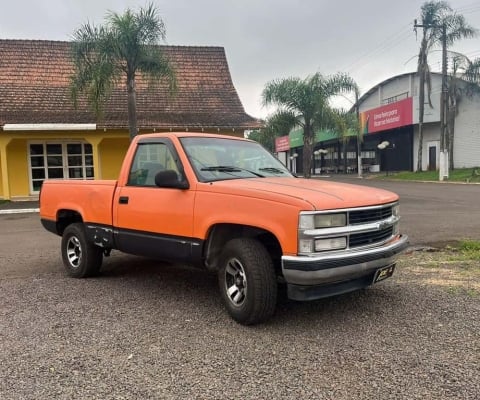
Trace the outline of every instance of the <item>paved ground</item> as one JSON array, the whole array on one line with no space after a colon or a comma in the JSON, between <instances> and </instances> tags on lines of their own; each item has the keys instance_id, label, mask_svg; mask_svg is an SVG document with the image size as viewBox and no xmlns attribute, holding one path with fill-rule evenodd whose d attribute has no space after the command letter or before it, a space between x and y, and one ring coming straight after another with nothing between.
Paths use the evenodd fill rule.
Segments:
<instances>
[{"instance_id":1,"label":"paved ground","mask_svg":"<svg viewBox=\"0 0 480 400\"><path fill-rule=\"evenodd\" d=\"M448 292L437 283L418 279L411 265L418 267L419 259L405 255L393 278L360 292L309 303L282 302L271 321L263 325L247 328L234 323L226 314L220 300L215 277L196 270L157 263L141 258L116 254L106 260L100 277L86 280L70 279L64 274L59 252L60 239L42 229L36 213L0 215L0 399L16 399L207 399L239 398L252 399L477 399L480 392L480 298L476 295ZM467 236L478 237L479 186L401 184L366 180L359 183L394 189L402 195L403 228L416 243L433 243Z\"/></svg>"},{"instance_id":2,"label":"paved ground","mask_svg":"<svg viewBox=\"0 0 480 400\"><path fill-rule=\"evenodd\" d=\"M137 257L116 254L105 261L102 276L92 279L78 280L65 277L59 255L59 239L42 229L35 214L0 215L0 399L30 399L34 400L67 399L222 399L226 398L263 399L477 399L480 392L480 300L475 296L452 294L433 284L417 280L410 272L410 261L407 254L394 277L367 290L310 303L282 303L272 320L263 325L247 328L234 323L226 314L220 301L215 277L199 271L157 263Z\"/></svg>"}]
</instances>

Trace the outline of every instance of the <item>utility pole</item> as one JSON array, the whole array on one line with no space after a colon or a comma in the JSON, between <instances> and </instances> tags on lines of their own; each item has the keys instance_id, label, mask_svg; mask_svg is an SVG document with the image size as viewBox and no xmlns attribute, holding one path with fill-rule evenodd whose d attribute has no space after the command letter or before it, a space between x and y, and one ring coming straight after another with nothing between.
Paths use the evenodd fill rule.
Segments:
<instances>
[{"instance_id":1,"label":"utility pole","mask_svg":"<svg viewBox=\"0 0 480 400\"><path fill-rule=\"evenodd\" d=\"M355 99L356 117L358 125L357 138L356 136L357 142L357 168L358 178L362 178L362 167L361 146L361 136L363 133L361 130L360 122L359 101L359 96L358 89L355 89Z\"/></svg>"},{"instance_id":2,"label":"utility pole","mask_svg":"<svg viewBox=\"0 0 480 400\"><path fill-rule=\"evenodd\" d=\"M425 96L425 74L424 63L426 63L426 55L421 51L419 55L418 66L419 77L418 108L419 106L418 115L418 147L417 172L423 170L423 165L422 160L423 156L423 122L424 118ZM417 24L417 20L415 18L414 23L414 30L417 37L417 27L423 28L422 43L422 50L424 45L426 32L425 33L426 25L422 24Z\"/></svg>"},{"instance_id":3,"label":"utility pole","mask_svg":"<svg viewBox=\"0 0 480 400\"><path fill-rule=\"evenodd\" d=\"M440 146L441 150L440 155L440 163L439 180L442 181L446 178L448 179L449 175L449 162L448 145L446 124L448 99L447 76L447 57L446 34L446 25L444 22L442 25L442 82L441 97L440 101L441 105L440 112Z\"/></svg>"}]
</instances>

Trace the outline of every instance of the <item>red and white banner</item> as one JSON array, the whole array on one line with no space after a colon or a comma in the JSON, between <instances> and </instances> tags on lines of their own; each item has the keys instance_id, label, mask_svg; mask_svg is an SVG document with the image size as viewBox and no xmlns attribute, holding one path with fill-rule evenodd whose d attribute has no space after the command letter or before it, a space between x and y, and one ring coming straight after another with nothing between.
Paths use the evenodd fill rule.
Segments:
<instances>
[{"instance_id":1,"label":"red and white banner","mask_svg":"<svg viewBox=\"0 0 480 400\"><path fill-rule=\"evenodd\" d=\"M289 135L275 138L275 152L284 152L290 150L290 148Z\"/></svg>"},{"instance_id":2,"label":"red and white banner","mask_svg":"<svg viewBox=\"0 0 480 400\"><path fill-rule=\"evenodd\" d=\"M409 97L400 101L360 113L360 121L364 134L368 134L400 127L413 124L413 102L411 97Z\"/></svg>"}]
</instances>

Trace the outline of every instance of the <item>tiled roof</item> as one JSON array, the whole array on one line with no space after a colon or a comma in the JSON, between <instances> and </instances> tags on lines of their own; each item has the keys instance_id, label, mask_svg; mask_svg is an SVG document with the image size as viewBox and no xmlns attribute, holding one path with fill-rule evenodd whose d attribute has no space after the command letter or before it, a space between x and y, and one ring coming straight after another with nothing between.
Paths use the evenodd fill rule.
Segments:
<instances>
[{"instance_id":1,"label":"tiled roof","mask_svg":"<svg viewBox=\"0 0 480 400\"><path fill-rule=\"evenodd\" d=\"M70 55L71 42L32 40L0 40L0 126L9 123L97 123L98 128L120 128L128 129L126 88L121 83L114 90L106 105L103 118L99 120L90 110L85 100L81 97L76 110L70 97L69 82L74 70ZM176 71L178 89L176 95L171 98L166 83L159 83L149 88L141 78L137 78L137 124L140 129L228 128L249 129L261 126L261 122L246 114L232 82L225 53L222 47L161 46Z\"/></svg>"}]
</instances>

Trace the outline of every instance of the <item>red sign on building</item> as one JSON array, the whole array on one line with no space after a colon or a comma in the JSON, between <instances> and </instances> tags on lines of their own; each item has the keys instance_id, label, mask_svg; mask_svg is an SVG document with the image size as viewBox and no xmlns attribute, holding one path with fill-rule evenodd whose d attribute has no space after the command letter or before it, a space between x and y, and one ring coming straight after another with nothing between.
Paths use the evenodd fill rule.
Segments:
<instances>
[{"instance_id":1,"label":"red sign on building","mask_svg":"<svg viewBox=\"0 0 480 400\"><path fill-rule=\"evenodd\" d=\"M364 133L368 134L400 127L410 125L413 123L413 99L410 97L403 100L370 110L360 113L360 122Z\"/></svg>"},{"instance_id":2,"label":"red sign on building","mask_svg":"<svg viewBox=\"0 0 480 400\"><path fill-rule=\"evenodd\" d=\"M289 137L287 134L287 136L277 137L275 140L275 152L284 152L290 150L290 146Z\"/></svg>"}]
</instances>

